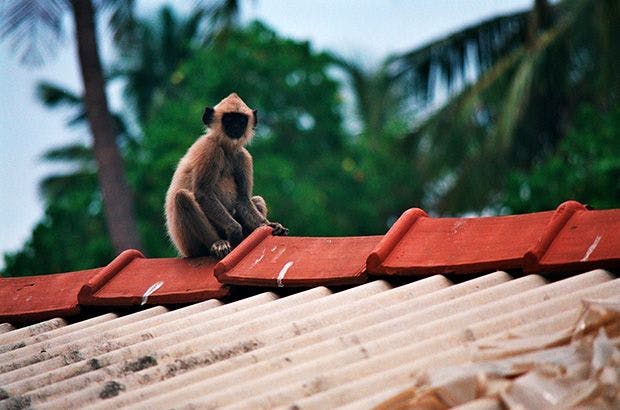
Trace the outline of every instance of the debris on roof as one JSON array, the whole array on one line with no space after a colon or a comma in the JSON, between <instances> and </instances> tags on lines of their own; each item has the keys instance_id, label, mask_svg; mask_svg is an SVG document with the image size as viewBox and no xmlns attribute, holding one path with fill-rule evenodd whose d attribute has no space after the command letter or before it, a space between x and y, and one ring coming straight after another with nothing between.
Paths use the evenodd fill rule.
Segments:
<instances>
[{"instance_id":1,"label":"debris on roof","mask_svg":"<svg viewBox=\"0 0 620 410\"><path fill-rule=\"evenodd\" d=\"M423 408L427 409L476 408L536 409L543 408L620 408L620 304L616 298L612 300L584 300L583 312L572 328L549 334L516 335L510 333L509 338L492 340L475 346L480 356L472 363L433 369L420 372L414 386L401 392L377 406L377 410Z\"/></svg>"}]
</instances>

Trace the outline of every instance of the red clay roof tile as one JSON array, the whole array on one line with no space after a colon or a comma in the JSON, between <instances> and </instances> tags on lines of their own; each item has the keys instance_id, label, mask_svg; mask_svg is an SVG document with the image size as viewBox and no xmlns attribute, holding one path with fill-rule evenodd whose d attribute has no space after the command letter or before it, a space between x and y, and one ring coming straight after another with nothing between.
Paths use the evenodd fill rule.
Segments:
<instances>
[{"instance_id":1,"label":"red clay roof tile","mask_svg":"<svg viewBox=\"0 0 620 410\"><path fill-rule=\"evenodd\" d=\"M522 267L522 259L525 252L541 237L554 212L545 212L521 215L472 218L430 218L421 209L412 209L405 212L368 257L368 272L380 274L420 274L425 275L439 273L469 273L496 270L516 269Z\"/></svg>"},{"instance_id":2,"label":"red clay roof tile","mask_svg":"<svg viewBox=\"0 0 620 410\"><path fill-rule=\"evenodd\" d=\"M368 254L379 241L382 236L350 237L314 237L272 236L270 227L261 227L255 231L226 257L215 266L215 275L222 283L243 285L295 286L337 285L361 283L366 280L365 269L365 261Z\"/></svg>"},{"instance_id":3,"label":"red clay roof tile","mask_svg":"<svg viewBox=\"0 0 620 410\"><path fill-rule=\"evenodd\" d=\"M307 286L355 284L365 282L368 273L394 275L429 275L437 273L477 273L499 269L549 273L604 268L620 267L620 209L592 211L575 201L566 201L554 211L509 216L470 218L432 218L419 208L410 209L403 214L385 236L349 237L273 237L269 227L260 227L220 262L210 258L181 259L177 258L147 259L137 250L125 251L104 268L61 274L23 278L0 278L0 319L15 322L42 320L58 315L67 316L79 312L79 305L131 305L147 303L184 303L225 296L229 289L221 284L279 286Z\"/></svg>"},{"instance_id":4,"label":"red clay roof tile","mask_svg":"<svg viewBox=\"0 0 620 410\"><path fill-rule=\"evenodd\" d=\"M79 302L84 305L123 305L177 303L188 303L213 298L219 298L228 294L228 288L219 283L212 273L217 260L210 258L161 258L147 259L139 252L135 250L129 250L122 253L112 262L86 283L79 293Z\"/></svg>"},{"instance_id":5,"label":"red clay roof tile","mask_svg":"<svg viewBox=\"0 0 620 410\"><path fill-rule=\"evenodd\" d=\"M78 300L77 295L83 284L97 274L101 269L87 270L49 275L11 278L0 278L0 319L16 323L39 321L57 316L68 316L79 312Z\"/></svg>"},{"instance_id":6,"label":"red clay roof tile","mask_svg":"<svg viewBox=\"0 0 620 410\"><path fill-rule=\"evenodd\" d=\"M530 270L543 272L585 270L594 267L616 268L620 266L620 208L611 210L591 211L584 210L575 212L567 221L563 228L549 245L544 253Z\"/></svg>"},{"instance_id":7,"label":"red clay roof tile","mask_svg":"<svg viewBox=\"0 0 620 410\"><path fill-rule=\"evenodd\" d=\"M413 208L403 214L369 255L367 261L367 271L372 274L403 275L426 275L440 273L477 273L499 269L504 270L520 269L530 272L541 272L574 271L595 268L614 268L620 265L620 210L591 211L577 201L566 201L553 211L507 216L468 218L431 218L421 209Z\"/></svg>"}]
</instances>

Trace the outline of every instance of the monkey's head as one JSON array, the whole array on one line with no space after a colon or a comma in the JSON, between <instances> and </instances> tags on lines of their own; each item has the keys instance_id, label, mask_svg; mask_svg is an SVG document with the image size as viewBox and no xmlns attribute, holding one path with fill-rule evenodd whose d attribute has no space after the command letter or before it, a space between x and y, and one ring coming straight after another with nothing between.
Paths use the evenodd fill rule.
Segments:
<instances>
[{"instance_id":1,"label":"monkey's head","mask_svg":"<svg viewBox=\"0 0 620 410\"><path fill-rule=\"evenodd\" d=\"M232 93L217 104L214 108L206 107L203 116L203 123L211 130L210 134L219 139L221 143L237 148L246 144L250 141L254 134L254 130L257 123L257 111L250 109L236 93Z\"/></svg>"}]
</instances>

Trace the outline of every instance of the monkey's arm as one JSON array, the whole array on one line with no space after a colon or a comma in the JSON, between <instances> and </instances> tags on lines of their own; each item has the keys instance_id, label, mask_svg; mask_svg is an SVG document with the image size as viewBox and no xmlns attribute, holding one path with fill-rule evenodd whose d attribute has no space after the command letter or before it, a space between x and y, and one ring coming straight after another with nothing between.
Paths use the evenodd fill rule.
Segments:
<instances>
[{"instance_id":1,"label":"monkey's arm","mask_svg":"<svg viewBox=\"0 0 620 410\"><path fill-rule=\"evenodd\" d=\"M271 222L262 216L251 201L253 182L253 171L252 158L248 151L244 149L237 154L234 163L234 173L238 191L238 202L236 208L238 218L242 225L250 232L262 225L272 226L274 235L288 235L288 229L276 222Z\"/></svg>"},{"instance_id":2,"label":"monkey's arm","mask_svg":"<svg viewBox=\"0 0 620 410\"><path fill-rule=\"evenodd\" d=\"M250 232L268 222L258 211L251 201L253 182L253 169L251 156L244 148L235 155L234 162L234 176L237 187L237 196L238 200L236 206L236 215L243 226Z\"/></svg>"},{"instance_id":3,"label":"monkey's arm","mask_svg":"<svg viewBox=\"0 0 620 410\"><path fill-rule=\"evenodd\" d=\"M194 169L193 182L193 190L195 198L208 219L215 225L217 229L224 232L228 241L234 246L241 242L243 238L242 229L241 225L233 218L218 198L216 194L217 185L217 181L224 165L224 154L216 147L210 147L205 156L211 157L211 161L201 161L199 165Z\"/></svg>"}]
</instances>

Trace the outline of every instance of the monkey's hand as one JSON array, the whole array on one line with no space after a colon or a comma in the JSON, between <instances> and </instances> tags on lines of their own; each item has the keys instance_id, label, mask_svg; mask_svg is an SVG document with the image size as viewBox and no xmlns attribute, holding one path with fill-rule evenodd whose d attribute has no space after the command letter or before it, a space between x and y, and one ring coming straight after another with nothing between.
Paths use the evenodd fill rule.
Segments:
<instances>
[{"instance_id":1,"label":"monkey's hand","mask_svg":"<svg viewBox=\"0 0 620 410\"><path fill-rule=\"evenodd\" d=\"M267 222L266 225L272 228L272 234L275 236L284 236L288 235L289 231L289 230L279 223L277 222Z\"/></svg>"},{"instance_id":2,"label":"monkey's hand","mask_svg":"<svg viewBox=\"0 0 620 410\"><path fill-rule=\"evenodd\" d=\"M225 240L219 240L215 242L211 245L210 252L215 258L221 259L229 253L232 249L230 242Z\"/></svg>"},{"instance_id":3,"label":"monkey's hand","mask_svg":"<svg viewBox=\"0 0 620 410\"><path fill-rule=\"evenodd\" d=\"M238 245L243 239L243 233L241 225L235 221L234 226L232 223L225 231L228 239L230 243L234 246Z\"/></svg>"}]
</instances>

